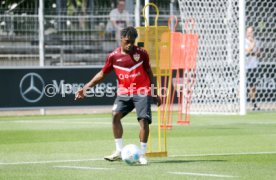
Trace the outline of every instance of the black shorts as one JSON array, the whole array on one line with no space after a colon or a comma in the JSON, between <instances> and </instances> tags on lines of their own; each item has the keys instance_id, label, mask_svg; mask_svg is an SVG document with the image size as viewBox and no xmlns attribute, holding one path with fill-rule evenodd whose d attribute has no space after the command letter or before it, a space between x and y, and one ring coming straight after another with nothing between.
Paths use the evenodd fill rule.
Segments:
<instances>
[{"instance_id":1,"label":"black shorts","mask_svg":"<svg viewBox=\"0 0 276 180\"><path fill-rule=\"evenodd\" d=\"M246 81L247 87L251 87L256 86L257 81L256 83L256 81L259 75L259 68L257 67L258 68L251 69L247 69L246 74L246 79L247 79Z\"/></svg>"},{"instance_id":2,"label":"black shorts","mask_svg":"<svg viewBox=\"0 0 276 180\"><path fill-rule=\"evenodd\" d=\"M137 115L137 119L138 121L142 119L144 119L148 121L148 125L152 123L151 110L151 96L145 96L133 95L131 96L117 96L116 100L115 100L113 108L113 112L120 112L125 116L135 108L136 110Z\"/></svg>"}]
</instances>

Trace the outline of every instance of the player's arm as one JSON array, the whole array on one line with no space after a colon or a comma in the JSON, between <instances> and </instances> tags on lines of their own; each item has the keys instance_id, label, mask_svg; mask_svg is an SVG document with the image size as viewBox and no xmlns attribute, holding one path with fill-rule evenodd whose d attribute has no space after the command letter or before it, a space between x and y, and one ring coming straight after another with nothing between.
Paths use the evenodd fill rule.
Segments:
<instances>
[{"instance_id":1,"label":"player's arm","mask_svg":"<svg viewBox=\"0 0 276 180\"><path fill-rule=\"evenodd\" d=\"M258 43L254 40L253 40L249 42L249 46L250 47L246 48L246 55L249 56L249 55L258 57L259 59L260 55L260 51Z\"/></svg>"},{"instance_id":2,"label":"player's arm","mask_svg":"<svg viewBox=\"0 0 276 180\"><path fill-rule=\"evenodd\" d=\"M256 46L257 47L256 50L255 54L257 58L260 58L261 57L261 53L259 43L257 43Z\"/></svg>"},{"instance_id":3,"label":"player's arm","mask_svg":"<svg viewBox=\"0 0 276 180\"><path fill-rule=\"evenodd\" d=\"M153 96L154 101L156 102L157 106L160 106L162 102L160 97L158 95L157 88L155 88L152 90L154 95ZM151 68L149 68L146 70L148 75L150 79L150 84L154 86L154 87L158 87L156 85L156 81L154 79L153 74Z\"/></svg>"},{"instance_id":4,"label":"player's arm","mask_svg":"<svg viewBox=\"0 0 276 180\"><path fill-rule=\"evenodd\" d=\"M117 25L115 20L111 20L112 25L117 31L119 28Z\"/></svg>"},{"instance_id":5,"label":"player's arm","mask_svg":"<svg viewBox=\"0 0 276 180\"><path fill-rule=\"evenodd\" d=\"M253 52L255 45L255 44L254 40L250 39L248 42L248 47L244 50L246 50L246 55L251 55Z\"/></svg>"},{"instance_id":6,"label":"player's arm","mask_svg":"<svg viewBox=\"0 0 276 180\"><path fill-rule=\"evenodd\" d=\"M104 74L102 70L98 72L89 82L85 84L85 86L77 91L75 95L75 100L82 99L85 97L86 93L86 92L89 88L93 87L100 82L105 78L106 74Z\"/></svg>"},{"instance_id":7,"label":"player's arm","mask_svg":"<svg viewBox=\"0 0 276 180\"><path fill-rule=\"evenodd\" d=\"M253 48L252 47L248 47L247 49L246 47L246 55L250 55L252 52Z\"/></svg>"},{"instance_id":8,"label":"player's arm","mask_svg":"<svg viewBox=\"0 0 276 180\"><path fill-rule=\"evenodd\" d=\"M156 82L154 79L153 73L149 62L149 56L147 52L142 47L141 50L145 52L144 55L145 55L144 64L143 63L144 68L148 75L150 80L150 84L152 88L152 84L154 88L151 90L153 94L153 96L152 96L154 101L156 102L157 106L160 106L162 103L161 99L158 95L157 89Z\"/></svg>"}]
</instances>

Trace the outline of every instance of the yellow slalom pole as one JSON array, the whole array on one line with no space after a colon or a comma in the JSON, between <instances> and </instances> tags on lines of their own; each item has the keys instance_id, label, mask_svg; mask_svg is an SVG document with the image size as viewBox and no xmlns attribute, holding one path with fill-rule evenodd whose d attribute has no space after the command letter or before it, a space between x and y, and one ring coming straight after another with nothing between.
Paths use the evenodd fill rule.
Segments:
<instances>
[{"instance_id":1,"label":"yellow slalom pole","mask_svg":"<svg viewBox=\"0 0 276 180\"><path fill-rule=\"evenodd\" d=\"M143 11L143 16L145 20L145 27L136 27L138 34L139 32L137 42L139 47L139 43L144 44L144 48L148 51L150 56L153 73L156 78L157 82L157 87L158 91L157 94L161 97L162 78L169 76L168 73L161 69L161 65L162 66L160 58L162 58L159 53L161 52L160 49L161 45L165 45L170 47L170 44L165 42L159 42L164 32L169 32L169 28L166 26L158 26L159 9L154 3L149 3L144 6ZM150 132L148 142L148 152L145 154L150 157L162 157L167 156L166 134L166 130L161 129L162 117L164 113L162 112L161 107L158 107L157 112L157 129L150 127ZM150 26L147 18L145 14L145 10L148 6L152 6L156 9L156 14L154 24L154 26ZM162 106L167 111L168 102L167 97ZM154 140L158 137L157 141ZM164 114L167 115L167 113Z\"/></svg>"},{"instance_id":2,"label":"yellow slalom pole","mask_svg":"<svg viewBox=\"0 0 276 180\"><path fill-rule=\"evenodd\" d=\"M149 3L145 5L143 9L143 14L145 21L145 26L148 27L149 27L149 23L145 15L145 9L149 6L153 6L155 8L156 12L154 27L155 31L155 46L158 47L158 33L157 26L159 14L159 10L157 6L153 3ZM156 73L157 83L158 95L160 95L160 91L159 93L161 79L160 78L161 75L160 74L159 62L158 57L159 59L159 53L158 48L155 48L156 67ZM161 151L161 133L160 124L161 120L160 118L161 116L160 107L158 107L158 151ZM152 148L152 144L150 140L150 147L151 145L150 152ZM148 32L149 31L146 31L146 35Z\"/></svg>"},{"instance_id":3,"label":"yellow slalom pole","mask_svg":"<svg viewBox=\"0 0 276 180\"><path fill-rule=\"evenodd\" d=\"M143 16L145 20L145 26L148 27L149 25L148 21L145 15L145 10L149 5L150 7L150 5L154 7L156 11L156 14L154 26L157 26L159 14L159 10L157 6L153 3L149 3L145 5L142 11L143 11Z\"/></svg>"}]
</instances>

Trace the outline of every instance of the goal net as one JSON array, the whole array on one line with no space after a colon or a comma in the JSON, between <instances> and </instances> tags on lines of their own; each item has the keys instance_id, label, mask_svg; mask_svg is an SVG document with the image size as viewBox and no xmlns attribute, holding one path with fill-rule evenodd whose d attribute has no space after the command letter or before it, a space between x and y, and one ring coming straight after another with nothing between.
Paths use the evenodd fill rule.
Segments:
<instances>
[{"instance_id":1,"label":"goal net","mask_svg":"<svg viewBox=\"0 0 276 180\"><path fill-rule=\"evenodd\" d=\"M185 33L184 25L187 19L191 18L195 21L194 31L199 37L196 73L196 82L193 88L190 110L191 113L220 114L237 114L241 112L241 95L247 103L245 107L249 110L254 110L255 103L258 105L258 110L275 110L275 96L276 92L275 81L275 64L270 57L275 57L275 33L272 29L273 23L273 8L276 4L273 0L259 1L244 1L244 6L242 10L239 6L240 4L239 0L178 0L181 17L183 33ZM245 77L247 62L245 62L242 68L240 63L241 59L240 53L246 53L240 51L240 43L246 39L241 39L240 32L246 33L246 26L253 26L254 30L255 38L259 40L259 46L261 54L258 58L258 68L256 73L252 73L255 89L253 95L249 93L249 78ZM241 10L245 13L244 29L242 31L239 23ZM242 92L240 84L242 81L240 73L244 69L244 80L248 80L244 87L246 90ZM182 101L185 105L185 96Z\"/></svg>"},{"instance_id":2,"label":"goal net","mask_svg":"<svg viewBox=\"0 0 276 180\"><path fill-rule=\"evenodd\" d=\"M196 75L196 82L194 86L193 91L190 109L191 113L195 112L206 113L238 113L240 109L239 104L239 39L238 6L237 0L186 0L179 0L179 3L182 23L184 24L189 17L195 20L194 32L199 35Z\"/></svg>"}]
</instances>

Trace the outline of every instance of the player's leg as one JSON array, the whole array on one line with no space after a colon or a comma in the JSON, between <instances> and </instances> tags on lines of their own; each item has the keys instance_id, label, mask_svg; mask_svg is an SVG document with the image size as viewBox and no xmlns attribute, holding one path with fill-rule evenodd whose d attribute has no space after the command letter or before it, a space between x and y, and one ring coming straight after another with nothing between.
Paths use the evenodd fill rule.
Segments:
<instances>
[{"instance_id":1,"label":"player's leg","mask_svg":"<svg viewBox=\"0 0 276 180\"><path fill-rule=\"evenodd\" d=\"M141 155L139 159L140 164L147 164L147 160L145 156L145 154L147 150L147 144L149 133L149 126L148 121L144 119L140 119L139 121L140 125L140 135L139 133L140 141L141 151Z\"/></svg>"},{"instance_id":2,"label":"player's leg","mask_svg":"<svg viewBox=\"0 0 276 180\"><path fill-rule=\"evenodd\" d=\"M145 154L147 150L147 144L149 133L149 124L151 124L151 104L150 106L151 101L151 97L147 96L143 96L135 95L134 98L134 104L136 109L137 117L138 120L140 125L140 135L139 133L141 148L141 155L139 160L141 164L147 164L147 160L145 156Z\"/></svg>"},{"instance_id":3,"label":"player's leg","mask_svg":"<svg viewBox=\"0 0 276 180\"><path fill-rule=\"evenodd\" d=\"M123 134L123 127L121 123L121 119L127 114L133 110L134 106L132 102L130 97L123 96L118 96L115 101L113 108L112 119L112 128L115 141L116 151L110 155L103 158L106 160L111 161L121 160L121 151L123 147L123 142L122 138Z\"/></svg>"},{"instance_id":4,"label":"player's leg","mask_svg":"<svg viewBox=\"0 0 276 180\"><path fill-rule=\"evenodd\" d=\"M123 128L121 123L121 119L123 116L124 115L120 112L113 112L112 117L112 126L113 134L115 141L116 151L115 151L118 155L120 159L120 154L123 147L123 142L122 138L123 132Z\"/></svg>"},{"instance_id":5,"label":"player's leg","mask_svg":"<svg viewBox=\"0 0 276 180\"><path fill-rule=\"evenodd\" d=\"M249 81L250 85L249 84L250 89L249 90L249 94L250 100L253 105L253 111L261 109L257 106L256 96L257 97L256 83L258 72L258 68L253 68L255 69L250 69L249 77Z\"/></svg>"},{"instance_id":6,"label":"player's leg","mask_svg":"<svg viewBox=\"0 0 276 180\"><path fill-rule=\"evenodd\" d=\"M122 138L123 132L123 128L121 122L121 118L123 117L123 113L119 112L113 112L112 117L112 126L114 138L117 139Z\"/></svg>"},{"instance_id":7,"label":"player's leg","mask_svg":"<svg viewBox=\"0 0 276 180\"><path fill-rule=\"evenodd\" d=\"M142 119L139 120L140 128L140 132L139 136L140 138L140 142L145 143L147 143L149 134L149 127L148 120Z\"/></svg>"}]
</instances>

